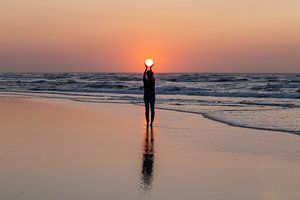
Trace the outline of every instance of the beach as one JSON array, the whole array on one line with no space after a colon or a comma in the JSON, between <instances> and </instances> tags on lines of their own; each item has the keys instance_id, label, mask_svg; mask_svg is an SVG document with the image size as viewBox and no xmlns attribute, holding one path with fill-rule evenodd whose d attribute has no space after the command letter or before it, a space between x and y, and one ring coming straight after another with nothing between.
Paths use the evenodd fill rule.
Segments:
<instances>
[{"instance_id":1,"label":"beach","mask_svg":"<svg viewBox=\"0 0 300 200\"><path fill-rule=\"evenodd\" d=\"M0 97L0 161L0 199L13 200L21 199L30 200L36 200L115 199L207 199L222 200L226 199L261 200L300 200L300 156L300 136L295 134L234 127L207 119L198 114L185 113L158 109L156 113L156 119L153 129L145 127L144 116L144 107L126 104L81 102L64 99L58 99L23 97L6 95Z\"/></svg>"}]
</instances>

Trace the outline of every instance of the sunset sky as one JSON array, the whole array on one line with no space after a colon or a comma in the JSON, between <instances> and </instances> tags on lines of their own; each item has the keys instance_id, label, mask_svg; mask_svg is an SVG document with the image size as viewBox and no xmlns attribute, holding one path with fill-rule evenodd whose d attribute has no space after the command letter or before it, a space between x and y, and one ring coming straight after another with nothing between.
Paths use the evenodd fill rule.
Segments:
<instances>
[{"instance_id":1,"label":"sunset sky","mask_svg":"<svg viewBox=\"0 0 300 200\"><path fill-rule=\"evenodd\" d=\"M0 0L0 71L71 71L132 72L143 71L143 61L150 56L156 63L155 70L159 72L300 72L300 0L163 0L157 1L129 0Z\"/></svg>"}]
</instances>

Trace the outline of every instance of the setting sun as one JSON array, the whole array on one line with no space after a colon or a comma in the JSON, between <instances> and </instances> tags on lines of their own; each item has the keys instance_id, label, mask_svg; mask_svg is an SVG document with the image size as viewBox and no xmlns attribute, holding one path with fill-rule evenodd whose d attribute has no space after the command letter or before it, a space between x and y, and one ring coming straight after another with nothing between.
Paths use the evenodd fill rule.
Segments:
<instances>
[{"instance_id":1,"label":"setting sun","mask_svg":"<svg viewBox=\"0 0 300 200\"><path fill-rule=\"evenodd\" d=\"M151 67L155 64L154 63L152 59L146 59L145 61L145 65L149 67Z\"/></svg>"}]
</instances>

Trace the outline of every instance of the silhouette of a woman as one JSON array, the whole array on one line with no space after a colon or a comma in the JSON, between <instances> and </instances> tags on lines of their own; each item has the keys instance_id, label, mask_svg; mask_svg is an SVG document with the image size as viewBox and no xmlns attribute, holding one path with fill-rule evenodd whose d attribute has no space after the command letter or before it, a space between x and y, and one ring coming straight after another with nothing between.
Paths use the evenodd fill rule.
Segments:
<instances>
[{"instance_id":1,"label":"silhouette of a woman","mask_svg":"<svg viewBox=\"0 0 300 200\"><path fill-rule=\"evenodd\" d=\"M143 75L144 91L145 112L147 127L149 124L149 104L151 108L151 119L150 126L152 126L154 121L155 111L155 81L154 74L152 70L152 68L154 64L152 66L151 65L149 70L148 71L148 67L145 63L145 67L146 67Z\"/></svg>"}]
</instances>

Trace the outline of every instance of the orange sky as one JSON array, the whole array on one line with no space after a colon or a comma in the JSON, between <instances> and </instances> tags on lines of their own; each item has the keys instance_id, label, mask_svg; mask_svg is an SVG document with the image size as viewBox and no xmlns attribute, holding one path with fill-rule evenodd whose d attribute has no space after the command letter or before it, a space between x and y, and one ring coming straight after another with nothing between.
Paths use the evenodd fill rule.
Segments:
<instances>
[{"instance_id":1,"label":"orange sky","mask_svg":"<svg viewBox=\"0 0 300 200\"><path fill-rule=\"evenodd\" d=\"M184 72L188 71L203 72L300 72L300 0L283 1L279 0L180 0L151 1L135 0L50 0L1 0L0 17L0 71L114 71L131 72L143 70L143 63L145 58L152 57L156 63L155 69L159 72Z\"/></svg>"}]
</instances>

